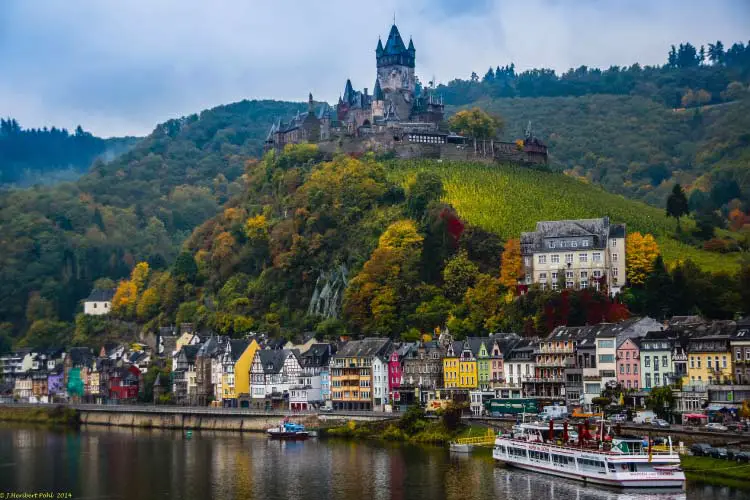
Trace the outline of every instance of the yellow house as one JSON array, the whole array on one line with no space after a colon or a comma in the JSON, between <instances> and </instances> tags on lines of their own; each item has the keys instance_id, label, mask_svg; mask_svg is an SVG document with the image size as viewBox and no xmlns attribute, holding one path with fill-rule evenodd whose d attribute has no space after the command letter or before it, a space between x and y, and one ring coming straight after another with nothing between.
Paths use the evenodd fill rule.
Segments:
<instances>
[{"instance_id":1,"label":"yellow house","mask_svg":"<svg viewBox=\"0 0 750 500\"><path fill-rule=\"evenodd\" d=\"M459 379L459 363L460 347L458 347L458 354L454 349L454 345L462 343L459 342L453 342L448 345L446 355L443 359L443 368L444 388L457 388Z\"/></svg>"},{"instance_id":2,"label":"yellow house","mask_svg":"<svg viewBox=\"0 0 750 500\"><path fill-rule=\"evenodd\" d=\"M250 395L250 375L249 375L251 364L256 352L260 347L255 339L250 340L232 340L226 344L225 350L222 356L222 400L230 400L224 406L236 406L237 398L243 394Z\"/></svg>"},{"instance_id":3,"label":"yellow house","mask_svg":"<svg viewBox=\"0 0 750 500\"><path fill-rule=\"evenodd\" d=\"M459 388L470 389L478 387L478 374L477 361L475 356L468 341L456 341L449 345L446 355L443 360L444 380L444 384L445 388Z\"/></svg>"},{"instance_id":4,"label":"yellow house","mask_svg":"<svg viewBox=\"0 0 750 500\"><path fill-rule=\"evenodd\" d=\"M685 382L693 385L712 384L732 381L733 371L729 337L724 335L691 338L688 345L687 376Z\"/></svg>"}]
</instances>

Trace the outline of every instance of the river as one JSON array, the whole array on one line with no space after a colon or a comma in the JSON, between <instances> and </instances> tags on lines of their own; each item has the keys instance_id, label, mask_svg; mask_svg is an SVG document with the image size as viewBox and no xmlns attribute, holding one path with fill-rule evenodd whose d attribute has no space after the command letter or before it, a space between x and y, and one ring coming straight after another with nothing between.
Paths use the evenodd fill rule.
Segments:
<instances>
[{"instance_id":1,"label":"river","mask_svg":"<svg viewBox=\"0 0 750 500\"><path fill-rule=\"evenodd\" d=\"M496 467L489 455L455 456L443 448L315 439L304 442L273 442L262 435L221 432L196 432L189 440L180 432L115 428L85 428L80 431L59 431L42 428L0 425L0 493L21 493L52 492L61 498L88 499L165 499L362 500L371 499L394 500L410 499L451 500L489 499L512 500L654 500L691 499L702 500L750 498L746 491L690 483L685 492L625 492L599 488L537 474Z\"/></svg>"}]
</instances>

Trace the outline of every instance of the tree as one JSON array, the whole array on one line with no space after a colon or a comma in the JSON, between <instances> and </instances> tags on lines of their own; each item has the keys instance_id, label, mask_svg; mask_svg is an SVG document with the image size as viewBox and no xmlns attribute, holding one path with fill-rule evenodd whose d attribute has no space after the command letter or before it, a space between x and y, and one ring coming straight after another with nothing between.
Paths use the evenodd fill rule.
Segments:
<instances>
[{"instance_id":1,"label":"tree","mask_svg":"<svg viewBox=\"0 0 750 500\"><path fill-rule=\"evenodd\" d=\"M160 302L158 293L154 288L150 288L144 291L137 303L136 314L139 321L145 321L153 317L158 314Z\"/></svg>"},{"instance_id":2,"label":"tree","mask_svg":"<svg viewBox=\"0 0 750 500\"><path fill-rule=\"evenodd\" d=\"M718 41L714 44L709 43L708 47L708 59L715 65L724 65L724 56L725 56L723 43L720 41Z\"/></svg>"},{"instance_id":3,"label":"tree","mask_svg":"<svg viewBox=\"0 0 750 500\"><path fill-rule=\"evenodd\" d=\"M520 240L516 239L509 239L506 243L502 256L500 274L500 283L505 287L509 289L515 290L520 280L524 277L524 270L520 246Z\"/></svg>"},{"instance_id":4,"label":"tree","mask_svg":"<svg viewBox=\"0 0 750 500\"><path fill-rule=\"evenodd\" d=\"M657 243L651 234L642 235L641 233L635 232L628 235L626 241L626 257L627 275L629 283L633 286L642 286L653 269L653 265L657 256L659 255L659 248Z\"/></svg>"},{"instance_id":5,"label":"tree","mask_svg":"<svg viewBox=\"0 0 750 500\"><path fill-rule=\"evenodd\" d=\"M444 193L443 184L439 176L433 172L425 171L421 171L416 176L414 180L408 187L407 204L407 208L410 215L414 218L418 220L422 219L430 202L440 200Z\"/></svg>"},{"instance_id":6,"label":"tree","mask_svg":"<svg viewBox=\"0 0 750 500\"><path fill-rule=\"evenodd\" d=\"M500 117L489 114L477 107L466 110L462 110L453 115L449 120L450 127L457 132L473 138L476 151L477 140L483 140L494 139L504 127L503 121Z\"/></svg>"},{"instance_id":7,"label":"tree","mask_svg":"<svg viewBox=\"0 0 750 500\"><path fill-rule=\"evenodd\" d=\"M685 193L680 184L675 184L667 200L666 211L668 217L674 217L677 221L679 226L680 217L689 214L689 205Z\"/></svg>"},{"instance_id":8,"label":"tree","mask_svg":"<svg viewBox=\"0 0 750 500\"><path fill-rule=\"evenodd\" d=\"M668 56L668 66L672 68L678 67L677 66L677 51L675 45L671 45L671 47Z\"/></svg>"},{"instance_id":9,"label":"tree","mask_svg":"<svg viewBox=\"0 0 750 500\"><path fill-rule=\"evenodd\" d=\"M129 280L124 280L119 283L112 301L112 313L124 319L129 319L134 316L136 309L138 291L135 283Z\"/></svg>"},{"instance_id":10,"label":"tree","mask_svg":"<svg viewBox=\"0 0 750 500\"><path fill-rule=\"evenodd\" d=\"M662 256L658 255L654 261L652 269L647 278L644 285L646 302L647 314L658 319L662 319L670 317L673 313L670 306L670 301L674 298L672 278L666 269Z\"/></svg>"},{"instance_id":11,"label":"tree","mask_svg":"<svg viewBox=\"0 0 750 500\"><path fill-rule=\"evenodd\" d=\"M148 263L144 262L139 262L134 268L131 274L131 281L135 286L139 293L144 289L149 277L150 269Z\"/></svg>"},{"instance_id":12,"label":"tree","mask_svg":"<svg viewBox=\"0 0 750 500\"><path fill-rule=\"evenodd\" d=\"M446 263L443 273L444 290L447 297L455 301L460 300L464 295L469 287L473 286L479 272L478 268L468 257L466 250L460 250L457 254Z\"/></svg>"},{"instance_id":13,"label":"tree","mask_svg":"<svg viewBox=\"0 0 750 500\"><path fill-rule=\"evenodd\" d=\"M661 418L666 418L671 410L674 406L674 395L670 386L652 387L646 400L646 407L652 410Z\"/></svg>"},{"instance_id":14,"label":"tree","mask_svg":"<svg viewBox=\"0 0 750 500\"><path fill-rule=\"evenodd\" d=\"M172 273L175 278L183 282L193 283L198 275L198 268L193 256L190 252L184 251L179 254L174 263Z\"/></svg>"}]
</instances>

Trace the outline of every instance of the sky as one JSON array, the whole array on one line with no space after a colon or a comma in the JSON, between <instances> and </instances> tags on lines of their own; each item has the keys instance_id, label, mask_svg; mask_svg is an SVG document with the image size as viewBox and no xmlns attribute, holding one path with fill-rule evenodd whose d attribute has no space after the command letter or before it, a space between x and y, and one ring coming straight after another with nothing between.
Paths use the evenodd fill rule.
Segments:
<instances>
[{"instance_id":1,"label":"sky","mask_svg":"<svg viewBox=\"0 0 750 500\"><path fill-rule=\"evenodd\" d=\"M317 0L232 0L0 0L0 116L14 116L24 127L55 126L72 129L78 124L99 136L145 135L163 121L243 99L269 99L305 101L309 91L318 100L336 101L349 77L356 88L373 88L376 68L374 51L379 35L384 42L394 18L406 43L411 35L416 48L416 71L421 80L446 83L455 78L468 78L473 70L482 76L489 67L514 63L519 70L546 66L559 72L582 65L607 68L611 65L664 64L669 45L689 41L697 46L721 39L727 47L733 42L750 40L750 2L743 0L630 0L401 0Z\"/></svg>"}]
</instances>

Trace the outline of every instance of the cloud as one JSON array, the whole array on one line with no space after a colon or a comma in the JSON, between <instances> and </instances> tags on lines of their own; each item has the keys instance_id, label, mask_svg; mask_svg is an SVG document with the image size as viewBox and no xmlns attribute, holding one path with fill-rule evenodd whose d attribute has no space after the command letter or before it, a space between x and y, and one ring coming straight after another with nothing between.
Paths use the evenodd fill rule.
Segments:
<instances>
[{"instance_id":1,"label":"cloud","mask_svg":"<svg viewBox=\"0 0 750 500\"><path fill-rule=\"evenodd\" d=\"M16 117L25 126L57 125L71 128L79 124L99 135L147 134L160 121L246 98L270 98L302 101L310 90L316 98L335 102L349 77L358 88L373 86L375 75L374 50L378 36L386 37L394 14L403 38L413 37L417 52L417 73L426 81L434 75L442 82L486 71L487 67L515 62L517 68L548 67L561 71L581 65L663 64L669 45L689 41L697 45L720 39L726 44L746 38L750 9L745 1L697 2L672 0L623 2L543 0L511 1L412 0L408 3L384 0L378 2L282 0L274 2L214 0L131 0L122 3L111 0L46 1L6 0L0 3L0 114Z\"/></svg>"}]
</instances>

